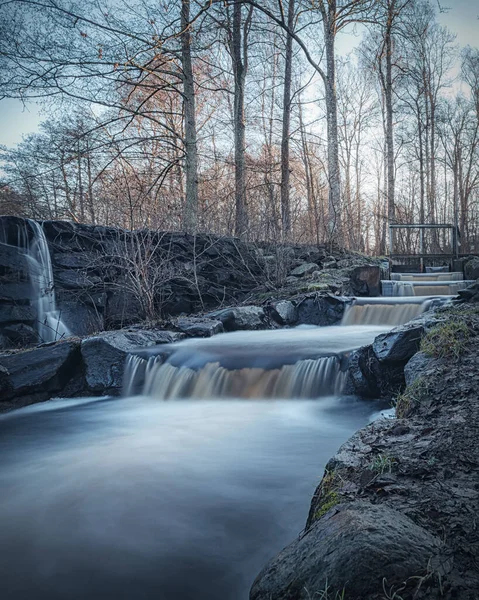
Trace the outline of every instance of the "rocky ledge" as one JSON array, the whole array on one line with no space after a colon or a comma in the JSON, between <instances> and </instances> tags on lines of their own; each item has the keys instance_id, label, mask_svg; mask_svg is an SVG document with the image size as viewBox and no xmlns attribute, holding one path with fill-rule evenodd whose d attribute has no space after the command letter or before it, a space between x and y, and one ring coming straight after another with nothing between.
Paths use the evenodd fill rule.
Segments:
<instances>
[{"instance_id":1,"label":"rocky ledge","mask_svg":"<svg viewBox=\"0 0 479 600\"><path fill-rule=\"evenodd\" d=\"M269 563L258 576L251 590L250 600L293 600L319 598L330 600L349 600L476 599L479 588L479 530L476 522L479 509L479 485L477 475L479 467L479 374L477 368L479 357L479 309L472 304L441 310L440 320L423 335L420 351L409 359L403 372L409 385L397 398L397 419L382 419L361 430L343 445L327 466L323 478L314 495L305 529L298 538Z\"/></svg>"}]
</instances>

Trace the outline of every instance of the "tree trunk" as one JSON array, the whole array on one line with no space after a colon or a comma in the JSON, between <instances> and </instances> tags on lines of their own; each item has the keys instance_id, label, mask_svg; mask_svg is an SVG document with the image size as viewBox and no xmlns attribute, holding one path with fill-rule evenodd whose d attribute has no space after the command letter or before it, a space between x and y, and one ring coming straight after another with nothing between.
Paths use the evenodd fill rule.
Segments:
<instances>
[{"instance_id":1,"label":"tree trunk","mask_svg":"<svg viewBox=\"0 0 479 600\"><path fill-rule=\"evenodd\" d=\"M328 160L328 172L329 184L328 207L329 214L328 219L328 231L330 245L334 242L341 244L341 197L339 159L338 126L337 119L337 101L335 79L335 53L334 46L335 36L334 29L335 25L330 23L330 19L324 20L323 17L327 70L327 76L325 80L325 91L327 118Z\"/></svg>"},{"instance_id":2,"label":"tree trunk","mask_svg":"<svg viewBox=\"0 0 479 600\"><path fill-rule=\"evenodd\" d=\"M395 0L388 0L388 17L385 36L386 58L386 81L385 92L386 114L386 135L387 157L387 187L388 209L388 220L389 224L394 224L395 220L395 183L394 160L393 114L392 63L392 29L395 12Z\"/></svg>"},{"instance_id":3,"label":"tree trunk","mask_svg":"<svg viewBox=\"0 0 479 600\"><path fill-rule=\"evenodd\" d=\"M246 197L245 147L245 126L244 103L246 68L244 52L246 48L247 40L243 39L242 18L242 4L235 1L233 12L232 45L232 55L235 86L234 93L234 136L235 158L235 234L240 237L245 237L248 227Z\"/></svg>"},{"instance_id":4,"label":"tree trunk","mask_svg":"<svg viewBox=\"0 0 479 600\"><path fill-rule=\"evenodd\" d=\"M289 145L291 102L292 61L292 44L293 40L291 36L287 35L286 39L285 58L284 92L283 97L282 137L281 144L281 205L282 227L283 235L284 239L289 239L291 235L291 218L290 195L290 167L289 163L290 159ZM292 31L294 27L295 0L289 0L288 11L288 30Z\"/></svg>"},{"instance_id":5,"label":"tree trunk","mask_svg":"<svg viewBox=\"0 0 479 600\"><path fill-rule=\"evenodd\" d=\"M196 119L195 94L191 54L190 9L190 0L182 0L181 17L181 24L182 32L181 36L182 58L183 86L184 128L185 168L186 190L183 214L183 229L188 232L195 232L197 227L198 201L198 165Z\"/></svg>"}]
</instances>

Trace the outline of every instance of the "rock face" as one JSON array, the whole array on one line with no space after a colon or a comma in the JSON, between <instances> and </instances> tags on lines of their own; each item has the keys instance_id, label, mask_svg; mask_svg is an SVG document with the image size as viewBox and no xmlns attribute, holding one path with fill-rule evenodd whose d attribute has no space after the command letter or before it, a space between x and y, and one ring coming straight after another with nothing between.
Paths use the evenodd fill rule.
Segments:
<instances>
[{"instance_id":1,"label":"rock face","mask_svg":"<svg viewBox=\"0 0 479 600\"><path fill-rule=\"evenodd\" d=\"M7 355L0 355L0 368L2 368L4 384L0 384L0 405L14 407L44 400L60 392L75 396L82 386L83 367L80 352L80 340L68 340L22 352L14 353Z\"/></svg>"},{"instance_id":2,"label":"rock face","mask_svg":"<svg viewBox=\"0 0 479 600\"><path fill-rule=\"evenodd\" d=\"M417 525L403 514L384 505L377 506L357 501L353 503L336 505L299 538L281 552L258 576L253 585L250 595L250 600L309 600L328 589L328 598L337 598L344 592L345 597L357 600L371 600L382 587L382 579L386 580L388 588L398 586L413 574L422 574L427 568L429 560L439 555L440 541Z\"/></svg>"},{"instance_id":3,"label":"rock face","mask_svg":"<svg viewBox=\"0 0 479 600\"><path fill-rule=\"evenodd\" d=\"M256 290L281 289L280 299L313 292L352 293L358 295L372 295L376 293L374 285L375 260L337 250L331 254L322 247L311 245L246 244L238 239L202 234L194 236L185 233L157 232L142 230L132 232L106 227L56 221L44 221L42 225L50 252L57 304L64 322L75 335L86 335L107 329L116 329L143 321L213 310L219 306L240 304ZM27 259L15 246L19 228L25 225L25 220L14 217L0 217L0 348L20 345L23 338L3 331L4 326L23 324L34 328L37 316L27 275L28 269ZM280 324L293 324L293 314L285 318L277 314L274 320ZM134 277L137 270L147 275L142 278ZM334 314L324 321L332 323Z\"/></svg>"}]
</instances>

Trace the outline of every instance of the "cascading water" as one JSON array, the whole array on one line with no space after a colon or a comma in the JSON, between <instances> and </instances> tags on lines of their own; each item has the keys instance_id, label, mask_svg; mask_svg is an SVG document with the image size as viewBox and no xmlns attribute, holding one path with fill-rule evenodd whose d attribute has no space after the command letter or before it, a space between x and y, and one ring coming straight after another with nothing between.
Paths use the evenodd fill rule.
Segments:
<instances>
[{"instance_id":1,"label":"cascading water","mask_svg":"<svg viewBox=\"0 0 479 600\"><path fill-rule=\"evenodd\" d=\"M346 376L346 359L349 352L372 341L385 327L366 326L354 327L335 326L287 329L278 331L238 332L218 335L207 339L189 340L170 345L169 356L155 355L149 357L131 356L128 360L125 375L125 395L137 393L163 400L185 398L314 398L341 393Z\"/></svg>"},{"instance_id":2,"label":"cascading water","mask_svg":"<svg viewBox=\"0 0 479 600\"><path fill-rule=\"evenodd\" d=\"M382 325L391 327L403 324L418 316L428 309L432 300L414 296L409 297L398 297L390 298L386 297L372 298L357 298L346 308L342 321L342 326L357 325Z\"/></svg>"},{"instance_id":3,"label":"cascading water","mask_svg":"<svg viewBox=\"0 0 479 600\"><path fill-rule=\"evenodd\" d=\"M31 288L31 304L36 306L37 312L36 328L38 332L39 338L42 342L52 342L71 335L70 331L61 318L60 312L57 308L54 287L54 280L50 254L47 241L42 227L38 222L28 219L17 222L16 240L9 240L4 232L5 243L14 242L19 251L25 258L28 271L27 275Z\"/></svg>"},{"instance_id":4,"label":"cascading water","mask_svg":"<svg viewBox=\"0 0 479 600\"><path fill-rule=\"evenodd\" d=\"M49 249L43 229L39 223L32 220L27 220L34 233L33 239L27 247L27 257L31 266L30 275L38 312L38 331L42 340L46 342L54 341L71 335L69 328L63 323L60 313L56 306L56 302L53 273Z\"/></svg>"}]
</instances>

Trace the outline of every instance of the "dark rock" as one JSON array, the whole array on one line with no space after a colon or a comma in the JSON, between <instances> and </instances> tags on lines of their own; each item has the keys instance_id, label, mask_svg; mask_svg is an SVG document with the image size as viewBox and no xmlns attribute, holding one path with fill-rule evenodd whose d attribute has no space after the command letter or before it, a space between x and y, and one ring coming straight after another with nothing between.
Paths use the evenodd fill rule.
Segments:
<instances>
[{"instance_id":1,"label":"dark rock","mask_svg":"<svg viewBox=\"0 0 479 600\"><path fill-rule=\"evenodd\" d=\"M410 385L418 379L423 376L431 362L431 359L422 352L418 352L412 356L412 357L407 363L404 368L404 373L406 385Z\"/></svg>"},{"instance_id":2,"label":"dark rock","mask_svg":"<svg viewBox=\"0 0 479 600\"><path fill-rule=\"evenodd\" d=\"M354 268L351 274L350 281L351 288L354 295L361 296L375 297L380 295L380 270L379 266L362 266Z\"/></svg>"},{"instance_id":3,"label":"dark rock","mask_svg":"<svg viewBox=\"0 0 479 600\"><path fill-rule=\"evenodd\" d=\"M102 279L98 276L94 275L87 275L81 271L69 270L56 270L54 274L56 285L66 289L74 289L91 288L102 283Z\"/></svg>"},{"instance_id":4,"label":"dark rock","mask_svg":"<svg viewBox=\"0 0 479 600\"><path fill-rule=\"evenodd\" d=\"M352 352L350 355L348 365L348 384L353 387L354 393L362 397L375 399L380 398L392 398L404 387L404 363L381 363L376 356L373 350L373 346L369 345Z\"/></svg>"},{"instance_id":5,"label":"dark rock","mask_svg":"<svg viewBox=\"0 0 479 600\"><path fill-rule=\"evenodd\" d=\"M87 268L89 269L101 266L101 254L99 253L81 251L83 252L55 252L52 257L52 264L61 268L72 269L83 269Z\"/></svg>"},{"instance_id":6,"label":"dark rock","mask_svg":"<svg viewBox=\"0 0 479 600\"><path fill-rule=\"evenodd\" d=\"M102 312L94 307L83 302L76 301L72 299L68 300L61 299L57 304L62 322L76 335L82 336L89 335L96 332L104 330L105 326Z\"/></svg>"},{"instance_id":7,"label":"dark rock","mask_svg":"<svg viewBox=\"0 0 479 600\"><path fill-rule=\"evenodd\" d=\"M464 263L464 275L466 280L474 280L479 279L479 257L474 257Z\"/></svg>"},{"instance_id":8,"label":"dark rock","mask_svg":"<svg viewBox=\"0 0 479 600\"><path fill-rule=\"evenodd\" d=\"M413 575L419 575L425 572L432 558L440 554L440 541L400 512L383 505L374 505L363 501L334 506L304 535L287 547L263 569L253 584L250 595L250 600L308 600L321 593L327 586L332 598L344 591L347 598L358 600L371 600L382 587L383 580L387 583L388 589L401 583Z\"/></svg>"},{"instance_id":9,"label":"dark rock","mask_svg":"<svg viewBox=\"0 0 479 600\"><path fill-rule=\"evenodd\" d=\"M0 323L9 323L21 321L22 322L32 322L36 320L37 316L37 312L35 308L31 306L15 305L10 305L0 304Z\"/></svg>"},{"instance_id":10,"label":"dark rock","mask_svg":"<svg viewBox=\"0 0 479 600\"><path fill-rule=\"evenodd\" d=\"M297 321L298 317L296 308L292 302L285 300L274 302L268 305L267 309L269 314L275 322L279 324L279 325L288 326L294 325Z\"/></svg>"},{"instance_id":11,"label":"dark rock","mask_svg":"<svg viewBox=\"0 0 479 600\"><path fill-rule=\"evenodd\" d=\"M40 340L38 332L28 325L24 323L13 323L2 328L3 333L8 339L12 346L23 347L39 344Z\"/></svg>"},{"instance_id":12,"label":"dark rock","mask_svg":"<svg viewBox=\"0 0 479 600\"><path fill-rule=\"evenodd\" d=\"M144 310L136 296L125 289L119 287L107 293L107 299L105 311L105 318L106 324L109 328L125 326L146 318Z\"/></svg>"},{"instance_id":13,"label":"dark rock","mask_svg":"<svg viewBox=\"0 0 479 600\"><path fill-rule=\"evenodd\" d=\"M336 260L334 257L330 257L323 261L322 265L323 269L337 269L338 265Z\"/></svg>"},{"instance_id":14,"label":"dark rock","mask_svg":"<svg viewBox=\"0 0 479 600\"><path fill-rule=\"evenodd\" d=\"M34 349L7 355L0 355L0 366L8 371L8 387L0 397L0 401L8 401L13 400L17 403L28 403L49 398L54 394L62 392L75 379L80 377L82 369L79 340L67 340L55 344L42 346Z\"/></svg>"},{"instance_id":15,"label":"dark rock","mask_svg":"<svg viewBox=\"0 0 479 600\"><path fill-rule=\"evenodd\" d=\"M206 320L199 318L189 317L191 318L179 318L176 323L178 329L189 336L204 337L210 337L213 335L224 332L224 328L222 322L217 320Z\"/></svg>"},{"instance_id":16,"label":"dark rock","mask_svg":"<svg viewBox=\"0 0 479 600\"><path fill-rule=\"evenodd\" d=\"M418 351L420 344L421 338L424 332L424 327L420 324L412 323L395 328L389 332L381 335L376 338L373 344L373 351L380 362L406 362Z\"/></svg>"},{"instance_id":17,"label":"dark rock","mask_svg":"<svg viewBox=\"0 0 479 600\"><path fill-rule=\"evenodd\" d=\"M124 330L107 332L102 334L84 339L81 344L81 353L85 367L85 375L87 384L90 391L98 393L110 393L119 391L122 386L126 355L137 349L169 343L182 339L183 334L167 331L163 331L126 329Z\"/></svg>"},{"instance_id":18,"label":"dark rock","mask_svg":"<svg viewBox=\"0 0 479 600\"><path fill-rule=\"evenodd\" d=\"M261 329L266 327L266 320L264 311L261 307L253 306L239 306L241 307L236 307L224 309L210 313L206 316L212 319L216 319L222 322L225 331L248 330L252 330Z\"/></svg>"},{"instance_id":19,"label":"dark rock","mask_svg":"<svg viewBox=\"0 0 479 600\"><path fill-rule=\"evenodd\" d=\"M32 289L30 284L26 282L17 282L13 283L3 283L0 287L0 299L5 301L6 300L14 304L28 304L32 298Z\"/></svg>"},{"instance_id":20,"label":"dark rock","mask_svg":"<svg viewBox=\"0 0 479 600\"><path fill-rule=\"evenodd\" d=\"M303 263L291 271L290 275L297 277L301 277L312 274L313 272L318 270L318 265L314 263Z\"/></svg>"},{"instance_id":21,"label":"dark rock","mask_svg":"<svg viewBox=\"0 0 479 600\"><path fill-rule=\"evenodd\" d=\"M15 247L0 243L0 267L8 273L17 274L27 274L29 270L29 267L27 259L25 255Z\"/></svg>"},{"instance_id":22,"label":"dark rock","mask_svg":"<svg viewBox=\"0 0 479 600\"><path fill-rule=\"evenodd\" d=\"M341 321L347 301L345 298L331 295L314 294L308 296L298 303L297 308L298 324L307 324L324 326L337 324Z\"/></svg>"}]
</instances>

